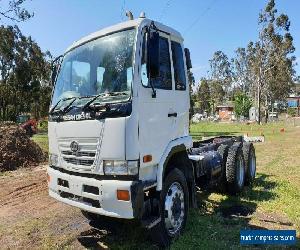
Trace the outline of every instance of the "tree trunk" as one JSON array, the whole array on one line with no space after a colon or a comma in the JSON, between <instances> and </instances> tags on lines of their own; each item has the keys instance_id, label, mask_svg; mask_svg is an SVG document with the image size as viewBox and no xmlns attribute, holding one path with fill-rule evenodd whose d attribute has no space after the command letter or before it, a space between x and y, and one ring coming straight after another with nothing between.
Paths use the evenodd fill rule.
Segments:
<instances>
[{"instance_id":1,"label":"tree trunk","mask_svg":"<svg viewBox=\"0 0 300 250\"><path fill-rule=\"evenodd\" d=\"M266 95L265 108L265 123L269 122L268 121L268 98Z\"/></svg>"},{"instance_id":2,"label":"tree trunk","mask_svg":"<svg viewBox=\"0 0 300 250\"><path fill-rule=\"evenodd\" d=\"M261 124L261 67L260 70L258 81L257 99L258 113L258 124Z\"/></svg>"}]
</instances>

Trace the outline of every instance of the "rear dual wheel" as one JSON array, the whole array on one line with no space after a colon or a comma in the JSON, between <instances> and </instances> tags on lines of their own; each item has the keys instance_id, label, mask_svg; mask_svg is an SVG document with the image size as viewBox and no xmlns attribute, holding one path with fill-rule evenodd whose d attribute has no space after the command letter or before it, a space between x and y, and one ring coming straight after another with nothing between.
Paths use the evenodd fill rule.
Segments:
<instances>
[{"instance_id":1,"label":"rear dual wheel","mask_svg":"<svg viewBox=\"0 0 300 250\"><path fill-rule=\"evenodd\" d=\"M218 191L220 191L222 193L226 192L227 188L226 173L226 163L228 155L228 151L229 149L228 145L222 144L224 145L220 145L217 150L220 155L222 159L221 171L221 175L219 180L218 183Z\"/></svg>"},{"instance_id":2,"label":"rear dual wheel","mask_svg":"<svg viewBox=\"0 0 300 250\"><path fill-rule=\"evenodd\" d=\"M251 185L253 182L255 178L256 170L256 160L255 149L252 143L246 142L244 143L243 144L243 153L245 164L245 170L246 168L245 175L245 185Z\"/></svg>"},{"instance_id":3,"label":"rear dual wheel","mask_svg":"<svg viewBox=\"0 0 300 250\"><path fill-rule=\"evenodd\" d=\"M245 164L242 147L242 143L238 142L236 142L229 148L228 155L226 163L226 178L228 190L231 194L235 194L241 192L244 186L245 180Z\"/></svg>"}]
</instances>

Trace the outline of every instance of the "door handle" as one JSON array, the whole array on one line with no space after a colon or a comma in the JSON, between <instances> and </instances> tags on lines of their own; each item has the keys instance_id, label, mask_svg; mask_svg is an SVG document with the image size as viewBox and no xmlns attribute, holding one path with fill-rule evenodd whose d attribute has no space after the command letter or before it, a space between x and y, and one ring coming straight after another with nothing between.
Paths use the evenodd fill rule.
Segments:
<instances>
[{"instance_id":1,"label":"door handle","mask_svg":"<svg viewBox=\"0 0 300 250\"><path fill-rule=\"evenodd\" d=\"M168 113L168 117L177 117L177 112L173 112L175 113Z\"/></svg>"}]
</instances>

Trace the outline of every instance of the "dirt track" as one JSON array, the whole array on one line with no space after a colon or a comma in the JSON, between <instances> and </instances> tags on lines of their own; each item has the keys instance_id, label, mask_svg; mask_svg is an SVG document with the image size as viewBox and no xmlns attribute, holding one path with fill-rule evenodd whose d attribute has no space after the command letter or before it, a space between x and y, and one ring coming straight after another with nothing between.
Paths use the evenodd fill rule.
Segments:
<instances>
[{"instance_id":1,"label":"dirt track","mask_svg":"<svg viewBox=\"0 0 300 250\"><path fill-rule=\"evenodd\" d=\"M145 249L153 248L157 249L149 239L147 233L145 232L133 222L124 224L111 220L108 224L94 225L89 225L88 221L82 216L80 210L56 201L48 196L46 176L46 166L40 166L38 167L21 169L0 175L0 249L60 249L64 248L73 249L103 249L108 248ZM290 229L296 228L285 216L274 214L269 214L263 213L258 210L255 214L254 219L247 223L249 228ZM199 219L204 220L208 217L211 221L211 215L205 214ZM246 223L236 226L238 231ZM259 184L261 181L259 177L256 182ZM207 201L204 197L200 197L199 202L203 199ZM246 216L243 220L248 221L248 216ZM227 209L220 212L227 213ZM222 221L219 226L223 227ZM187 232L187 236L192 232ZM193 230L192 226L189 230Z\"/></svg>"},{"instance_id":2,"label":"dirt track","mask_svg":"<svg viewBox=\"0 0 300 250\"><path fill-rule=\"evenodd\" d=\"M109 242L114 242L114 237L105 229L97 229L91 227L78 209L60 203L49 197L47 187L45 166L41 166L31 169L22 169L0 176L0 249L19 249L62 248L66 246L77 249L84 249L87 247L98 248L106 248ZM118 236L123 234L119 231Z\"/></svg>"}]
</instances>

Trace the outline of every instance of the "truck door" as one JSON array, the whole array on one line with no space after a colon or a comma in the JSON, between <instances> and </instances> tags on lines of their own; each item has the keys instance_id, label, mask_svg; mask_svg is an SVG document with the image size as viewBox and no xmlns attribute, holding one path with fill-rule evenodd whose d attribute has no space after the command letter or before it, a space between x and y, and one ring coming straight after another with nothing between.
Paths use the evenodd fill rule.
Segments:
<instances>
[{"instance_id":1,"label":"truck door","mask_svg":"<svg viewBox=\"0 0 300 250\"><path fill-rule=\"evenodd\" d=\"M160 42L160 60L159 77L153 82L156 92L156 98L152 98L152 90L149 84L146 67L146 40L144 35L141 58L141 82L138 95L139 103L138 107L139 111L139 141L141 164L141 168L157 164L169 143L173 138L173 132L176 121L176 113L174 109L174 89L172 85L171 52L169 35L160 32L159 44ZM146 155L152 155L152 162L144 163L142 158Z\"/></svg>"},{"instance_id":2,"label":"truck door","mask_svg":"<svg viewBox=\"0 0 300 250\"><path fill-rule=\"evenodd\" d=\"M189 135L189 109L190 105L189 100L189 88L186 71L185 62L184 50L181 42L176 38L172 38L171 45L172 57L173 73L175 85L174 90L174 97L175 101L174 106L174 110L177 114L176 124L174 128L174 132L173 137L178 138Z\"/></svg>"}]
</instances>

